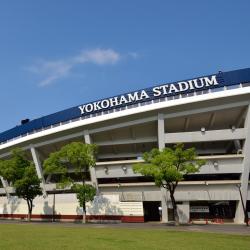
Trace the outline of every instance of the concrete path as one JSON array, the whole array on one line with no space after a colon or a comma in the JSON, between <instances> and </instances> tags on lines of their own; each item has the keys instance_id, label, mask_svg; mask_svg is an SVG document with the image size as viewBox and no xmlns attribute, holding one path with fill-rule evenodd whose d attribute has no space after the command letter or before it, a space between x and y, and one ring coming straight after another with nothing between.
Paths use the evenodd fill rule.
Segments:
<instances>
[{"instance_id":1,"label":"concrete path","mask_svg":"<svg viewBox=\"0 0 250 250\"><path fill-rule=\"evenodd\" d=\"M61 222L31 222L29 223L24 221L8 220L0 220L0 224L12 224L25 225L29 224L41 226L64 227L79 227L102 228L116 228L139 229L167 230L178 231L201 232L220 233L233 234L246 235L250 235L250 226L248 227L244 225L227 224L223 224L215 225L217 224L201 225L187 225L175 226L167 224L159 223L111 223L104 224L98 223L93 223L83 224L79 223Z\"/></svg>"}]
</instances>

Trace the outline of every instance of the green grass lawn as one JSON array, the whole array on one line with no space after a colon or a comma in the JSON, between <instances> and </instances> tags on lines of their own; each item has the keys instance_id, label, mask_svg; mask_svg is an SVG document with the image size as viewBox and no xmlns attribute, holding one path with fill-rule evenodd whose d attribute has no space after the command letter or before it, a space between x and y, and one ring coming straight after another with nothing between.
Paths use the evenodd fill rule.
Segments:
<instances>
[{"instance_id":1,"label":"green grass lawn","mask_svg":"<svg viewBox=\"0 0 250 250\"><path fill-rule=\"evenodd\" d=\"M190 232L184 232L170 231L162 229L142 229L108 228L79 227L59 225L55 226L34 224L32 225L26 224L0 224L0 250L11 249L11 250L20 249L31 250L40 249L95 249L141 249L193 249L191 250L200 249L245 249L250 250L250 237L246 236L222 234Z\"/></svg>"}]
</instances>

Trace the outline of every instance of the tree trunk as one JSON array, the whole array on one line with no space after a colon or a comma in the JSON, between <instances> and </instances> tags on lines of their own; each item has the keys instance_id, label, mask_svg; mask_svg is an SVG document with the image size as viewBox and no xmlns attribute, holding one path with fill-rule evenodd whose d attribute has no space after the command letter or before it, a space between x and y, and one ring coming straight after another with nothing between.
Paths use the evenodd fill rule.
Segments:
<instances>
[{"instance_id":1,"label":"tree trunk","mask_svg":"<svg viewBox=\"0 0 250 250\"><path fill-rule=\"evenodd\" d=\"M84 224L86 224L86 210L85 197L82 205L83 209L82 222ZM82 185L85 185L85 176L83 172L82 177Z\"/></svg>"},{"instance_id":2,"label":"tree trunk","mask_svg":"<svg viewBox=\"0 0 250 250\"><path fill-rule=\"evenodd\" d=\"M82 222L84 224L86 224L86 210L85 201L83 205L83 209Z\"/></svg>"},{"instance_id":3,"label":"tree trunk","mask_svg":"<svg viewBox=\"0 0 250 250\"><path fill-rule=\"evenodd\" d=\"M31 220L31 215L29 210L28 214L28 218L27 219L29 223Z\"/></svg>"},{"instance_id":4,"label":"tree trunk","mask_svg":"<svg viewBox=\"0 0 250 250\"><path fill-rule=\"evenodd\" d=\"M30 223L31 220L32 210L32 201L27 200L28 210L28 214L27 219Z\"/></svg>"},{"instance_id":5,"label":"tree trunk","mask_svg":"<svg viewBox=\"0 0 250 250\"><path fill-rule=\"evenodd\" d=\"M174 217L175 223L175 225L179 225L179 218L177 208L176 202L174 197L174 193L170 191L170 196L173 208Z\"/></svg>"}]
</instances>

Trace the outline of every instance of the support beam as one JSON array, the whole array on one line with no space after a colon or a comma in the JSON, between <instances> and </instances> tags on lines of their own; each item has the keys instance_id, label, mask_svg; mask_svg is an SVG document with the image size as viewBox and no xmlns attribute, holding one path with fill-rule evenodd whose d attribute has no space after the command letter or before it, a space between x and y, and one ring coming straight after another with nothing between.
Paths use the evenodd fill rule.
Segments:
<instances>
[{"instance_id":1,"label":"support beam","mask_svg":"<svg viewBox=\"0 0 250 250\"><path fill-rule=\"evenodd\" d=\"M248 106L244 127L246 130L246 137L243 149L243 153L244 157L243 164L241 179L241 186L240 188L241 190L244 207L246 207L246 205L248 194L249 177L250 167L250 153L249 155L250 149L250 106ZM239 201L237 205L236 212L235 221L239 223L244 223L244 212L240 197L240 194L239 196Z\"/></svg>"},{"instance_id":2,"label":"support beam","mask_svg":"<svg viewBox=\"0 0 250 250\"><path fill-rule=\"evenodd\" d=\"M216 130L212 130L206 131L203 133L200 131L193 132L175 133L166 133L165 136L165 143L179 143L198 142L219 141L235 140L240 139L244 139L246 135L246 131L243 127L234 131L230 130L232 129Z\"/></svg>"},{"instance_id":3,"label":"support beam","mask_svg":"<svg viewBox=\"0 0 250 250\"><path fill-rule=\"evenodd\" d=\"M41 180L41 184L44 198L45 197L47 197L47 194L45 186L45 182L43 174L42 167L39 157L37 150L32 146L30 147L32 158L33 158L33 162L34 162L38 178Z\"/></svg>"},{"instance_id":4,"label":"support beam","mask_svg":"<svg viewBox=\"0 0 250 250\"><path fill-rule=\"evenodd\" d=\"M158 114L158 148L161 150L165 148L165 126L164 115L162 114ZM161 187L161 198L162 216L162 222L168 222L168 206L167 195L167 191L165 188Z\"/></svg>"},{"instance_id":5,"label":"support beam","mask_svg":"<svg viewBox=\"0 0 250 250\"><path fill-rule=\"evenodd\" d=\"M168 205L167 194L167 190L165 188L161 187L161 199L162 215L162 222L166 223L167 221L168 223Z\"/></svg>"},{"instance_id":6,"label":"support beam","mask_svg":"<svg viewBox=\"0 0 250 250\"><path fill-rule=\"evenodd\" d=\"M0 179L6 194L7 198L9 198L8 186L8 182L5 180L4 179L1 175L0 178Z\"/></svg>"},{"instance_id":7,"label":"support beam","mask_svg":"<svg viewBox=\"0 0 250 250\"><path fill-rule=\"evenodd\" d=\"M164 119L164 115L162 114L158 114L158 146L160 150L164 149L165 147L165 130Z\"/></svg>"},{"instance_id":8,"label":"support beam","mask_svg":"<svg viewBox=\"0 0 250 250\"><path fill-rule=\"evenodd\" d=\"M189 125L190 121L190 118L188 117L185 118L184 128L184 132L188 130Z\"/></svg>"},{"instance_id":9,"label":"support beam","mask_svg":"<svg viewBox=\"0 0 250 250\"><path fill-rule=\"evenodd\" d=\"M97 180L95 167L90 167L90 171L91 181L97 190L98 192L98 184ZM90 137L89 132L90 131L86 130L84 132L84 139L86 144L91 144L92 142Z\"/></svg>"},{"instance_id":10,"label":"support beam","mask_svg":"<svg viewBox=\"0 0 250 250\"><path fill-rule=\"evenodd\" d=\"M241 145L240 140L236 139L238 140L229 141L226 147L225 148L227 153L229 151L231 147L234 147L235 149L235 151L237 154L242 153L242 149Z\"/></svg>"},{"instance_id":11,"label":"support beam","mask_svg":"<svg viewBox=\"0 0 250 250\"><path fill-rule=\"evenodd\" d=\"M239 153L239 150L243 149L241 147L240 140L234 140L233 143L234 141L234 145L237 153L238 151Z\"/></svg>"},{"instance_id":12,"label":"support beam","mask_svg":"<svg viewBox=\"0 0 250 250\"><path fill-rule=\"evenodd\" d=\"M114 133L111 133L111 131L108 131L108 136L109 134L110 140L107 142L113 142L114 140ZM114 154L117 154L117 150L115 146L113 144L112 146L112 150Z\"/></svg>"},{"instance_id":13,"label":"support beam","mask_svg":"<svg viewBox=\"0 0 250 250\"><path fill-rule=\"evenodd\" d=\"M49 174L46 179L46 182L44 183L50 183L50 179L51 181L52 174Z\"/></svg>"},{"instance_id":14,"label":"support beam","mask_svg":"<svg viewBox=\"0 0 250 250\"><path fill-rule=\"evenodd\" d=\"M136 140L136 136L135 132L134 127L130 127L131 138L134 140ZM136 153L137 151L137 144L136 143L132 143L134 152ZM157 142L157 137L156 140Z\"/></svg>"},{"instance_id":15,"label":"support beam","mask_svg":"<svg viewBox=\"0 0 250 250\"><path fill-rule=\"evenodd\" d=\"M213 127L215 120L216 114L217 113L213 112L210 117L209 124L208 125L208 129L211 129Z\"/></svg>"},{"instance_id":16,"label":"support beam","mask_svg":"<svg viewBox=\"0 0 250 250\"><path fill-rule=\"evenodd\" d=\"M134 152L136 153L137 152L137 148L136 144L133 144Z\"/></svg>"},{"instance_id":17,"label":"support beam","mask_svg":"<svg viewBox=\"0 0 250 250\"><path fill-rule=\"evenodd\" d=\"M231 124L236 126L236 128L238 128L246 117L247 113L247 109L248 110L246 106L245 109L244 107L235 121L235 124Z\"/></svg>"},{"instance_id":18,"label":"support beam","mask_svg":"<svg viewBox=\"0 0 250 250\"><path fill-rule=\"evenodd\" d=\"M135 132L133 127L130 127L131 138L133 139L137 139L136 138Z\"/></svg>"},{"instance_id":19,"label":"support beam","mask_svg":"<svg viewBox=\"0 0 250 250\"><path fill-rule=\"evenodd\" d=\"M235 124L232 124L232 126L236 126L234 127L239 128L244 119L246 118L248 107L244 107L235 121ZM236 152L240 152L238 151L242 150L242 146L241 145L240 140L234 140L234 146L236 150Z\"/></svg>"}]
</instances>

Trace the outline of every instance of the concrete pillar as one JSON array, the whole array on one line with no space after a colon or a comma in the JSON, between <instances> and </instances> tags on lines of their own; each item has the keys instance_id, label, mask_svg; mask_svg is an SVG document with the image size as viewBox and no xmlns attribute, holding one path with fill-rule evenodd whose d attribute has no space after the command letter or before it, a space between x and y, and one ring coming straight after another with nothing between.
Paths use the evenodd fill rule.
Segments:
<instances>
[{"instance_id":1,"label":"concrete pillar","mask_svg":"<svg viewBox=\"0 0 250 250\"><path fill-rule=\"evenodd\" d=\"M164 149L165 147L165 132L164 119L164 115L162 114L158 114L158 146L160 150Z\"/></svg>"},{"instance_id":2,"label":"concrete pillar","mask_svg":"<svg viewBox=\"0 0 250 250\"><path fill-rule=\"evenodd\" d=\"M1 175L0 178L0 179L6 194L7 198L9 198L8 186L8 182L5 180L4 179Z\"/></svg>"},{"instance_id":3,"label":"concrete pillar","mask_svg":"<svg viewBox=\"0 0 250 250\"><path fill-rule=\"evenodd\" d=\"M162 222L166 223L167 221L168 223L168 204L167 195L167 191L166 189L162 187L161 190L161 199L162 215Z\"/></svg>"},{"instance_id":4,"label":"concrete pillar","mask_svg":"<svg viewBox=\"0 0 250 250\"><path fill-rule=\"evenodd\" d=\"M158 114L158 148L161 150L165 148L165 130L164 115L162 114ZM168 204L167 195L167 191L165 188L161 188L161 196L162 216L162 222L168 222Z\"/></svg>"},{"instance_id":5,"label":"concrete pillar","mask_svg":"<svg viewBox=\"0 0 250 250\"><path fill-rule=\"evenodd\" d=\"M39 158L39 156L37 151L32 145L31 148L30 148L34 164L35 164L35 166L38 178L41 180L41 185L43 193L44 198L47 197L47 194L45 186L45 182L42 170L42 166Z\"/></svg>"},{"instance_id":6,"label":"concrete pillar","mask_svg":"<svg viewBox=\"0 0 250 250\"><path fill-rule=\"evenodd\" d=\"M249 170L250 172L250 107L249 105L246 114L245 122L244 127L246 131L246 136L244 145L243 149L243 153L244 157L242 165L241 183L241 187L240 187L242 195L244 206L246 207L247 198L248 194ZM239 194L239 200L236 205L236 209L235 220L236 223L244 223L244 212L240 196L240 192Z\"/></svg>"},{"instance_id":7,"label":"concrete pillar","mask_svg":"<svg viewBox=\"0 0 250 250\"><path fill-rule=\"evenodd\" d=\"M181 224L185 224L189 223L190 217L190 210L189 201L185 201L183 202L182 203L182 204L177 205L177 210L179 217L179 221Z\"/></svg>"},{"instance_id":8,"label":"concrete pillar","mask_svg":"<svg viewBox=\"0 0 250 250\"><path fill-rule=\"evenodd\" d=\"M236 223L244 223L244 213L242 205L241 200L237 201L236 202L236 211L234 221Z\"/></svg>"},{"instance_id":9,"label":"concrete pillar","mask_svg":"<svg viewBox=\"0 0 250 250\"><path fill-rule=\"evenodd\" d=\"M95 167L90 167L90 173L91 181L97 190L98 192L98 184L97 180L96 175ZM91 138L88 131L86 129L84 132L84 136L85 142L86 144L90 144L92 143Z\"/></svg>"}]
</instances>

